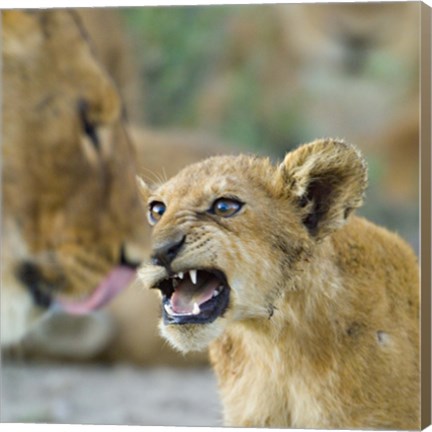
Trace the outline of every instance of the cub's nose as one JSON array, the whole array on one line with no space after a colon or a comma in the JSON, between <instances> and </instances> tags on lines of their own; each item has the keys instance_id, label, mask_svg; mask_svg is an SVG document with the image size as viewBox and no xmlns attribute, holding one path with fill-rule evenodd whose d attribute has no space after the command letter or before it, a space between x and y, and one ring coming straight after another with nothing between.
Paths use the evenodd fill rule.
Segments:
<instances>
[{"instance_id":1,"label":"cub's nose","mask_svg":"<svg viewBox=\"0 0 432 432\"><path fill-rule=\"evenodd\" d=\"M171 263L176 257L183 246L185 242L186 237L184 234L180 239L170 240L167 242L154 248L151 256L152 262L155 265L169 267Z\"/></svg>"}]
</instances>

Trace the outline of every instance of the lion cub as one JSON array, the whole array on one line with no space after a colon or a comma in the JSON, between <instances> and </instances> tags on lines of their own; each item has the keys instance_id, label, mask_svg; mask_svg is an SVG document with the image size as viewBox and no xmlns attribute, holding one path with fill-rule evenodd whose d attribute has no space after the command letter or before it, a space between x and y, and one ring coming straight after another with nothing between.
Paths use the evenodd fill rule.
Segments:
<instances>
[{"instance_id":1,"label":"lion cub","mask_svg":"<svg viewBox=\"0 0 432 432\"><path fill-rule=\"evenodd\" d=\"M151 263L140 269L140 277L145 286L159 288L162 299L161 333L178 349L184 351L204 349L210 343L210 356L219 381L226 426L315 428L373 428L414 429L419 427L419 298L418 265L414 253L399 237L351 213L361 205L367 182L366 163L355 147L335 140L318 140L287 154L282 164L274 166L266 159L244 156L219 156L187 167L171 180L154 190L139 179L142 195L148 203L150 224L154 225Z\"/></svg>"}]
</instances>

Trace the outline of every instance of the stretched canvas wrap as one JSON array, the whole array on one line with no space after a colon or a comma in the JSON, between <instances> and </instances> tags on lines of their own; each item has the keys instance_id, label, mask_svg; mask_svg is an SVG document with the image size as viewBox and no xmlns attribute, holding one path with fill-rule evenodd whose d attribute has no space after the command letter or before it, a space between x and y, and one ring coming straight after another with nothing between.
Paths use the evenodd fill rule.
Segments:
<instances>
[{"instance_id":1,"label":"stretched canvas wrap","mask_svg":"<svg viewBox=\"0 0 432 432\"><path fill-rule=\"evenodd\" d=\"M355 2L93 8L5 9L1 11L2 93L1 423L53 424L415 430L430 426L431 146L431 8L422 2Z\"/></svg>"}]
</instances>

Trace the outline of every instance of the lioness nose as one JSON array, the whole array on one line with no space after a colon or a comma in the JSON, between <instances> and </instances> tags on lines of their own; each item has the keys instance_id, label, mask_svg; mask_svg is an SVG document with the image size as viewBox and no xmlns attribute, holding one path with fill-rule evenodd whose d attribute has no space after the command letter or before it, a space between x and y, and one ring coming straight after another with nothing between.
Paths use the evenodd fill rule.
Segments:
<instances>
[{"instance_id":1,"label":"lioness nose","mask_svg":"<svg viewBox=\"0 0 432 432\"><path fill-rule=\"evenodd\" d=\"M182 236L180 240L176 239L175 241L171 240L168 242L155 248L151 257L152 259L152 263L156 265L168 267L178 254L182 247L185 242L186 236Z\"/></svg>"}]
</instances>

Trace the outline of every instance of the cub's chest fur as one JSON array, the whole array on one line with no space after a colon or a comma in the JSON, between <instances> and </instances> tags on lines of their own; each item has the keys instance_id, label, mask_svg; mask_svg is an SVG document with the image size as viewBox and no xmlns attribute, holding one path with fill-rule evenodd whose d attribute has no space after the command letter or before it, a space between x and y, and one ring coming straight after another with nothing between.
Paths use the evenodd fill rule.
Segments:
<instances>
[{"instance_id":1,"label":"cub's chest fur","mask_svg":"<svg viewBox=\"0 0 432 432\"><path fill-rule=\"evenodd\" d=\"M149 220L153 227L152 262L139 270L140 277L146 286L160 288L164 308L160 330L173 346L183 351L202 349L210 345L211 358L219 383L226 425L234 426L300 427L305 428L373 428L410 429L419 427L418 300L418 267L415 255L399 237L351 214L362 203L367 181L366 163L356 148L335 140L317 140L288 154L277 168L267 160L245 156L212 158L187 168L162 186L152 189L140 181L141 191L149 207Z\"/></svg>"},{"instance_id":2,"label":"cub's chest fur","mask_svg":"<svg viewBox=\"0 0 432 432\"><path fill-rule=\"evenodd\" d=\"M332 389L333 373L328 370L323 373L319 373L307 362L291 358L287 359L290 354L288 349L281 349L278 345L257 339L251 335L247 343L241 334L235 330L226 333L210 345L210 357L220 384L220 390L224 404L225 425L230 426L238 425L256 427L285 427L289 425L293 427L313 427L319 425L325 427L327 423L324 413L327 404L322 396L323 391ZM333 409L337 412L338 406L333 405Z\"/></svg>"}]
</instances>

